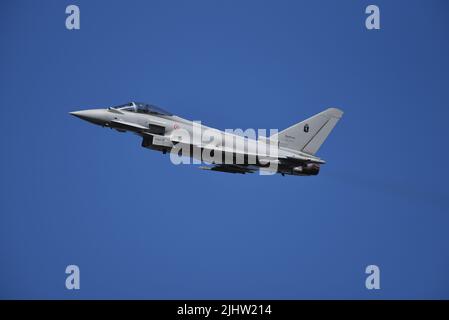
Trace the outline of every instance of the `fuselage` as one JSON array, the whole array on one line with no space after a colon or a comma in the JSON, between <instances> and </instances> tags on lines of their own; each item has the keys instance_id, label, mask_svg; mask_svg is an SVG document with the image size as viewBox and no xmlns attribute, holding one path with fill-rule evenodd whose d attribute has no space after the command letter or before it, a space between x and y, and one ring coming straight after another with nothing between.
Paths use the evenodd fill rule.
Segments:
<instances>
[{"instance_id":1,"label":"fuselage","mask_svg":"<svg viewBox=\"0 0 449 320\"><path fill-rule=\"evenodd\" d=\"M232 132L220 130L206 126L198 122L185 119L170 113L160 108L146 104L132 102L122 106L100 109L94 109L71 112L72 115L97 125L114 129L120 132L132 132L142 137L142 146L149 149L165 152L172 152L177 148L181 148L184 152L189 151L187 156L207 163L218 164L228 164L244 166L245 170L255 170L261 168L268 171L270 167L275 167L276 173L300 175L313 175L319 172L319 164L325 162L317 158L297 151L279 147L279 141L264 137L251 137L239 135ZM306 160L314 160L314 165L306 164Z\"/></svg>"}]
</instances>

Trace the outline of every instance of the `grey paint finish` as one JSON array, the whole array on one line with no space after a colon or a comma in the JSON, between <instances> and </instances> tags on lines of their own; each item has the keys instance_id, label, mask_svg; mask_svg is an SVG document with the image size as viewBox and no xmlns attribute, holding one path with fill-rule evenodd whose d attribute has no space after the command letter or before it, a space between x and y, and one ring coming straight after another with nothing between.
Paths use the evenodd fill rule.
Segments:
<instances>
[{"instance_id":1,"label":"grey paint finish","mask_svg":"<svg viewBox=\"0 0 449 320\"><path fill-rule=\"evenodd\" d=\"M211 153L218 152L231 158L240 157L252 159L257 157L260 161L251 162L247 160L242 163L214 162L214 166L200 167L202 169L232 173L251 173L263 167L264 170L274 167L275 173L294 175L315 175L319 173L320 165L326 162L315 155L343 114L341 110L334 108L330 108L292 126L268 138L256 140L251 139L195 123L172 114L156 106L142 103L133 102L120 106L101 109L94 109L69 112L74 116L94 124L124 132L132 132L142 137L142 147L166 153L172 151L180 142L194 151L191 156L208 163L212 163L201 156L203 149ZM214 144L203 142L202 136L197 136L205 132L219 136L218 142ZM186 143L179 134L181 129L193 138ZM262 151L271 146L275 152ZM254 149L243 146L250 145L255 147Z\"/></svg>"}]
</instances>

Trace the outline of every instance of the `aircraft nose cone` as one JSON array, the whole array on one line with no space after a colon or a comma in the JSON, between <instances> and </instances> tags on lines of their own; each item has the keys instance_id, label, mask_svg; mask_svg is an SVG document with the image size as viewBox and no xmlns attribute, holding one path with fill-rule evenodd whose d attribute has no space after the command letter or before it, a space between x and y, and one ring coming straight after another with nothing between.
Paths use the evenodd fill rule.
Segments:
<instances>
[{"instance_id":1,"label":"aircraft nose cone","mask_svg":"<svg viewBox=\"0 0 449 320\"><path fill-rule=\"evenodd\" d=\"M86 120L88 117L88 113L85 111L74 111L72 112L68 112L72 115L81 119Z\"/></svg>"},{"instance_id":2,"label":"aircraft nose cone","mask_svg":"<svg viewBox=\"0 0 449 320\"><path fill-rule=\"evenodd\" d=\"M103 125L105 121L104 117L104 113L103 110L97 109L94 109L90 110L85 110L69 112L72 115L86 121L96 124Z\"/></svg>"}]
</instances>

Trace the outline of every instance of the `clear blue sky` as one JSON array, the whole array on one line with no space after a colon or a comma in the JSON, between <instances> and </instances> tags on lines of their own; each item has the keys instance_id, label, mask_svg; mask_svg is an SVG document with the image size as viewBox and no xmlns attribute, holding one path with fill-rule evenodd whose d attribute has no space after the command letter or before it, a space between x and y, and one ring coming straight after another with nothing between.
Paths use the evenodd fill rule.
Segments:
<instances>
[{"instance_id":1,"label":"clear blue sky","mask_svg":"<svg viewBox=\"0 0 449 320\"><path fill-rule=\"evenodd\" d=\"M0 104L1 108L0 207L0 298L131 298L170 299L259 298L266 299L329 298L449 298L449 154L448 150L449 82L449 6L447 1L220 1L214 0L162 1L2 1L0 7ZM226 174L199 170L193 166L173 166L167 156L141 148L138 137L97 127L70 116L69 111L118 104L133 100L155 103L179 115L218 128L284 128L328 107L340 107L346 114L317 155L328 161L317 177L293 177ZM365 290L365 266L376 263L381 268L381 291ZM367 31L364 25L366 5L377 4L381 11L381 31ZM81 291L65 290L65 266L75 264L81 268ZM80 5L81 30L69 32L65 27L65 7L70 4Z\"/></svg>"}]
</instances>

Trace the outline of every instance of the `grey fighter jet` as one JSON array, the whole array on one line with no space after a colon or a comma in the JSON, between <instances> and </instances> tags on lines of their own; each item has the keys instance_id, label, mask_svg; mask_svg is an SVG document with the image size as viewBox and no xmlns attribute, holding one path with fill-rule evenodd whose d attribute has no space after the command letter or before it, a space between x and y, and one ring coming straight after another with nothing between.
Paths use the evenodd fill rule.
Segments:
<instances>
[{"instance_id":1,"label":"grey fighter jet","mask_svg":"<svg viewBox=\"0 0 449 320\"><path fill-rule=\"evenodd\" d=\"M116 130L120 132L132 132L142 137L142 147L176 155L189 159L195 159L208 165L199 168L207 170L244 174L263 171L269 174L279 173L285 175L309 176L319 174L320 166L326 162L315 155L318 150L344 113L337 108L330 108L271 136L253 138L236 134L228 131L220 131L180 117L154 105L136 102L102 109L94 109L70 112L70 114L91 123Z\"/></svg>"}]
</instances>

